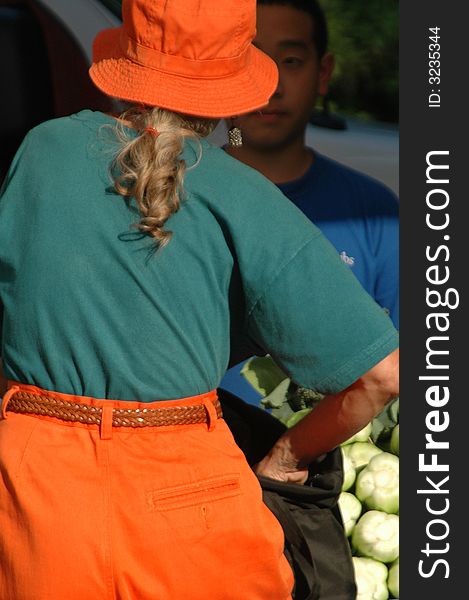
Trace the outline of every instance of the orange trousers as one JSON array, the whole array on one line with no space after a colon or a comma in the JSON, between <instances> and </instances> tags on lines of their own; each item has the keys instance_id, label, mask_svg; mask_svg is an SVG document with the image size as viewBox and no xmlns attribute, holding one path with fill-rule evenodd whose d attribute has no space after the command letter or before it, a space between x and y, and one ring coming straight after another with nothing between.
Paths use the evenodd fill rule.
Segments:
<instances>
[{"instance_id":1,"label":"orange trousers","mask_svg":"<svg viewBox=\"0 0 469 600\"><path fill-rule=\"evenodd\" d=\"M283 534L279 523L263 503L260 486L222 418L208 424L137 428L115 427L105 431L97 425L64 422L54 418L9 413L5 401L0 422L0 600L290 600L293 583L292 572L283 554ZM144 404L92 399L55 394L63 399L123 408L149 408L175 404L175 401ZM177 401L184 404L207 402L206 395Z\"/></svg>"}]
</instances>

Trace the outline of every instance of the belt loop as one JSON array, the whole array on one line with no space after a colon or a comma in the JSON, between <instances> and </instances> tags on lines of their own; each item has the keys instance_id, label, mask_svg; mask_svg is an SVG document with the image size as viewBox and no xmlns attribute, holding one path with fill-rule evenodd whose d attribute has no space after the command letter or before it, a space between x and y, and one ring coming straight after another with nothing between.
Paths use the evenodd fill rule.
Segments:
<instances>
[{"instance_id":1,"label":"belt loop","mask_svg":"<svg viewBox=\"0 0 469 600\"><path fill-rule=\"evenodd\" d=\"M215 428L218 417L215 407L212 401L206 399L203 403L207 413L208 429L209 432Z\"/></svg>"},{"instance_id":2,"label":"belt loop","mask_svg":"<svg viewBox=\"0 0 469 600\"><path fill-rule=\"evenodd\" d=\"M107 440L112 439L112 430L113 410L113 406L103 406L102 408L100 428L100 440Z\"/></svg>"},{"instance_id":3,"label":"belt loop","mask_svg":"<svg viewBox=\"0 0 469 600\"><path fill-rule=\"evenodd\" d=\"M20 390L19 386L17 386L13 385L12 387L7 390L3 397L1 411L1 415L2 419L6 419L7 417L7 406L10 400L14 394Z\"/></svg>"}]
</instances>

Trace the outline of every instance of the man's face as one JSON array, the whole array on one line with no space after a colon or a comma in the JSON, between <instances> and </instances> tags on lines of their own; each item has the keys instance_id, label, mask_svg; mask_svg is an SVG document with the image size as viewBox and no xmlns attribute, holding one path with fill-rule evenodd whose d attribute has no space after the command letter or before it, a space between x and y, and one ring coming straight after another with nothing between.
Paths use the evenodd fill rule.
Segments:
<instances>
[{"instance_id":1,"label":"man's face","mask_svg":"<svg viewBox=\"0 0 469 600\"><path fill-rule=\"evenodd\" d=\"M273 5L258 5L257 10L257 33L254 44L276 61L279 71L279 84L267 107L260 111L236 118L234 123L242 129L243 146L263 151L288 146L292 141L304 138L304 131L318 96L326 93L333 65L332 55L328 54L319 60L313 40L313 22L311 17L306 13L289 6Z\"/></svg>"}]
</instances>

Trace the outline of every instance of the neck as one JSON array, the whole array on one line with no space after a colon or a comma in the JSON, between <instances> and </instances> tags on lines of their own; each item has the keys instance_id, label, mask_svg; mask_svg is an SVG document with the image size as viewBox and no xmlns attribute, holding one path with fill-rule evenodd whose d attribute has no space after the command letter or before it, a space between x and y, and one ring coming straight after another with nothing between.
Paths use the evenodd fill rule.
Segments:
<instances>
[{"instance_id":1,"label":"neck","mask_svg":"<svg viewBox=\"0 0 469 600\"><path fill-rule=\"evenodd\" d=\"M267 149L255 149L246 145L239 147L232 147L226 146L225 149L230 155L251 167L257 170L274 183L279 184L295 180L303 176L310 167L314 160L313 152L302 143L296 144L285 148Z\"/></svg>"}]
</instances>

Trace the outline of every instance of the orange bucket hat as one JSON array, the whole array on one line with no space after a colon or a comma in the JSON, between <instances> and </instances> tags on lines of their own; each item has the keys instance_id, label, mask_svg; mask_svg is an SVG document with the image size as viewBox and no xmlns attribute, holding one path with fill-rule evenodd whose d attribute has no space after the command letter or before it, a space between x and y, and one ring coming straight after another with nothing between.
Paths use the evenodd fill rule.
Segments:
<instances>
[{"instance_id":1,"label":"orange bucket hat","mask_svg":"<svg viewBox=\"0 0 469 600\"><path fill-rule=\"evenodd\" d=\"M267 104L277 85L278 74L275 62L251 44L255 34L256 0L122 0L123 26L102 31L96 36L93 48L93 62L89 74L97 87L107 95L125 100L163 108L189 115L218 118L233 116L256 110Z\"/></svg>"}]
</instances>

